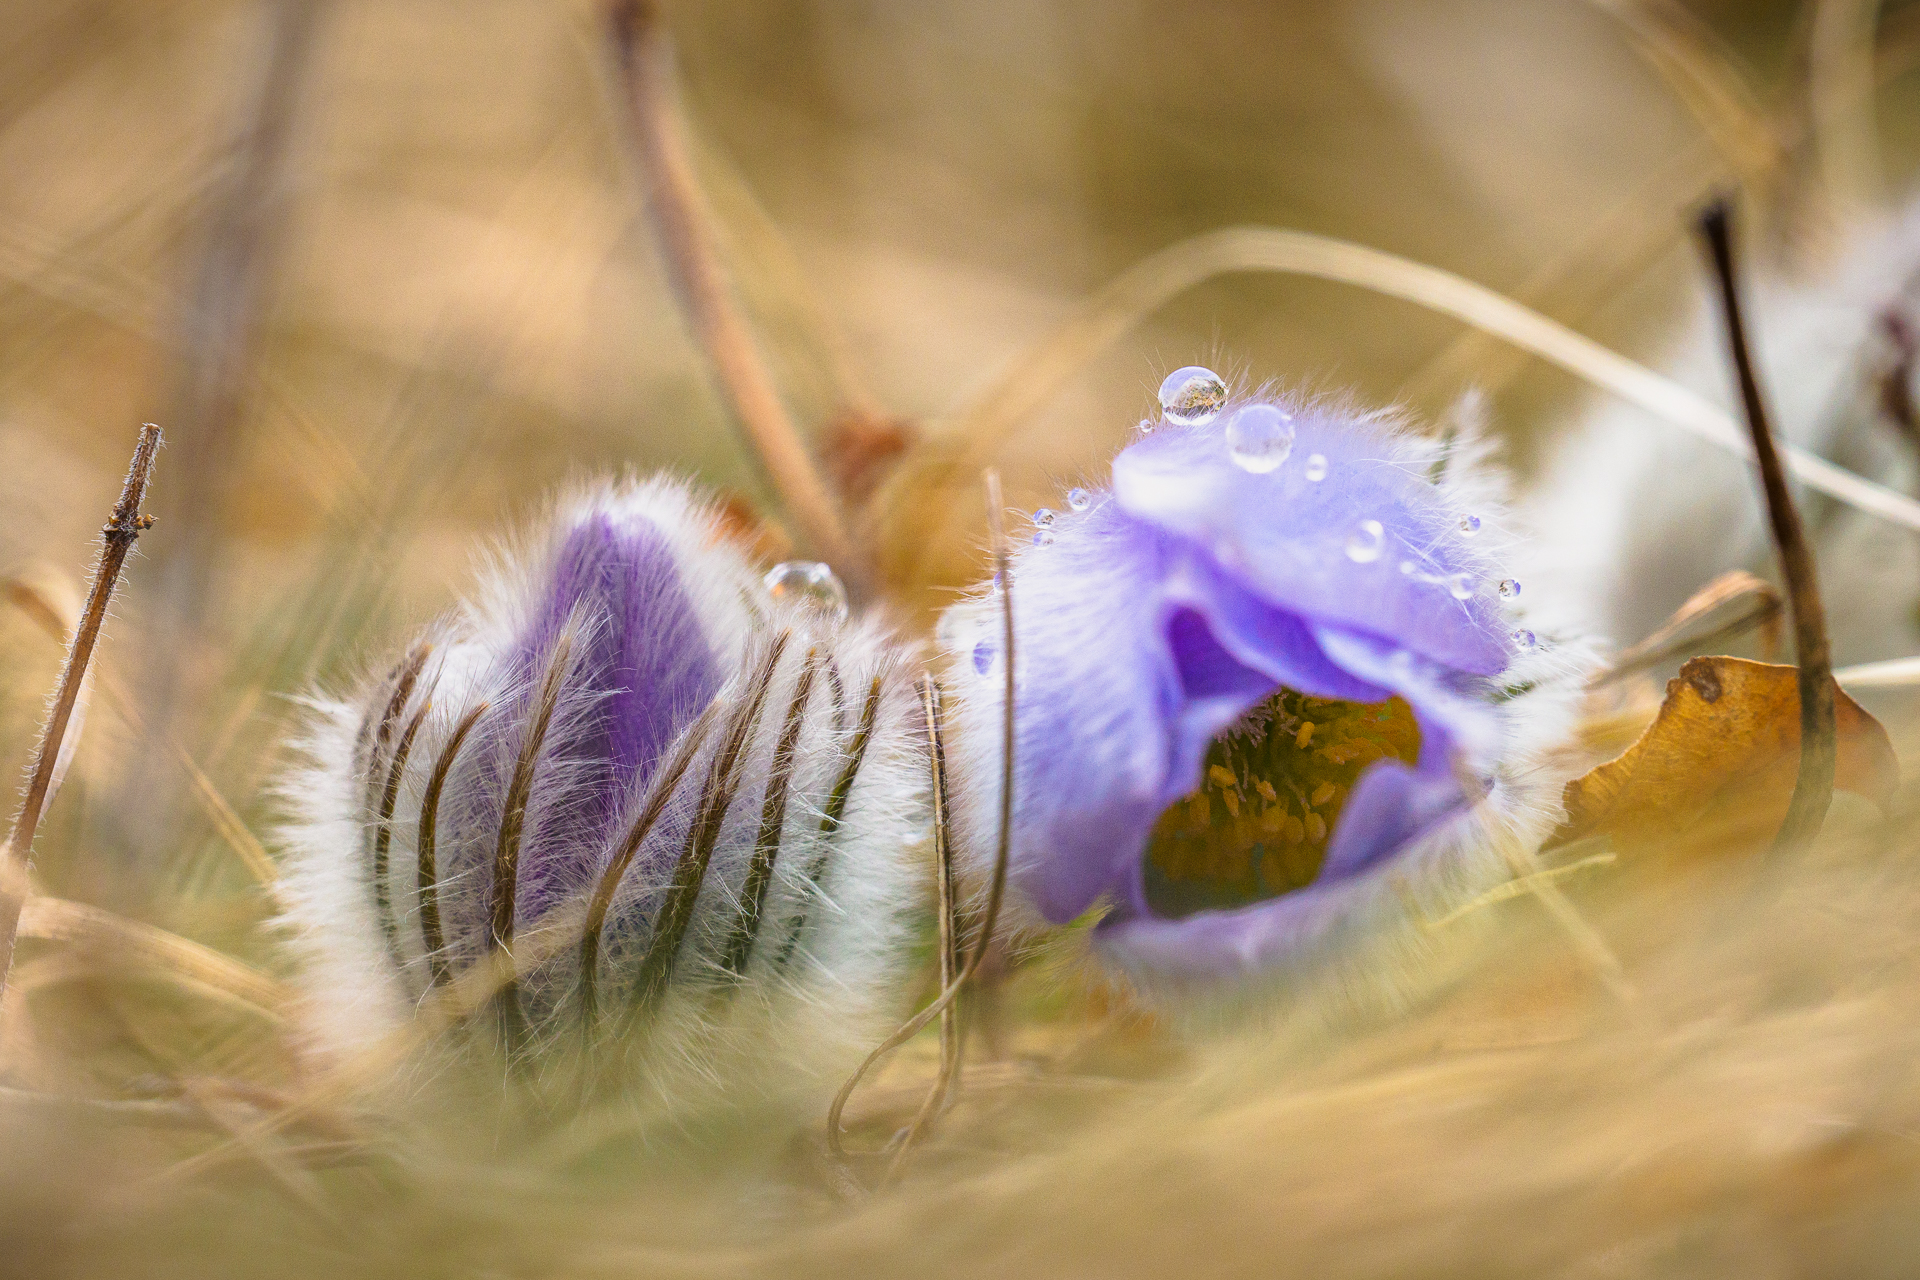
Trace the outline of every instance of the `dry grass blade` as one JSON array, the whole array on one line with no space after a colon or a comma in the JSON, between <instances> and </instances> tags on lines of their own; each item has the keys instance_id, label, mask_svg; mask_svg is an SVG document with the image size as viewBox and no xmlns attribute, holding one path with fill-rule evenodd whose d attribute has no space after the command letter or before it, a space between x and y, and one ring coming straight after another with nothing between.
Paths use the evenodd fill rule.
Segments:
<instances>
[{"instance_id":1,"label":"dry grass blade","mask_svg":"<svg viewBox=\"0 0 1920 1280\"><path fill-rule=\"evenodd\" d=\"M194 794L210 822L251 873L262 885L271 885L278 877L278 868L267 851L182 743L170 739L168 744L193 786ZM46 584L20 574L7 581L7 599L37 624L55 643L64 644L78 622L78 606L68 611ZM108 704L132 730L145 736L148 727L121 683L108 670L94 673ZM76 726L69 731L65 755L79 731ZM51 803L51 793L42 808Z\"/></svg>"},{"instance_id":2,"label":"dry grass blade","mask_svg":"<svg viewBox=\"0 0 1920 1280\"><path fill-rule=\"evenodd\" d=\"M1842 668L1834 672L1834 680L1845 688L1879 688L1902 687L1920 683L1920 655Z\"/></svg>"},{"instance_id":3,"label":"dry grass blade","mask_svg":"<svg viewBox=\"0 0 1920 1280\"><path fill-rule=\"evenodd\" d=\"M232 995L269 1020L280 1021L280 1010L293 998L284 984L216 950L152 925L130 920L89 904L36 895L28 899L19 919L19 936L78 946L126 956Z\"/></svg>"},{"instance_id":4,"label":"dry grass blade","mask_svg":"<svg viewBox=\"0 0 1920 1280\"><path fill-rule=\"evenodd\" d=\"M984 472L992 553L1001 584L999 596L1003 621L1004 676L1001 797L995 859L979 935L963 969L930 1004L874 1049L843 1085L829 1109L826 1135L828 1150L848 1184L859 1186L848 1167L848 1154L841 1139L841 1117L857 1085L879 1061L912 1038L943 1013L977 973L992 944L1004 896L1010 852L1014 784L1015 710L1015 627L1012 601L1014 585L1004 522L1004 502L998 472L990 468Z\"/></svg>"},{"instance_id":5,"label":"dry grass blade","mask_svg":"<svg viewBox=\"0 0 1920 1280\"><path fill-rule=\"evenodd\" d=\"M1566 879L1586 870L1614 864L1619 856L1611 851L1585 857L1563 865L1549 867L1508 880L1438 918L1424 923L1427 929L1440 929L1484 908L1531 893L1537 893L1542 885Z\"/></svg>"},{"instance_id":6,"label":"dry grass blade","mask_svg":"<svg viewBox=\"0 0 1920 1280\"><path fill-rule=\"evenodd\" d=\"M609 13L611 35L627 95L638 165L647 189L647 204L677 298L745 434L750 454L762 465L777 494L817 554L834 565L856 595L870 592L874 578L867 558L848 534L837 504L792 421L730 295L714 253L692 167L675 124L671 44L651 0L616 0Z\"/></svg>"},{"instance_id":7,"label":"dry grass blade","mask_svg":"<svg viewBox=\"0 0 1920 1280\"><path fill-rule=\"evenodd\" d=\"M243 415L258 321L283 221L285 162L297 121L299 102L322 6L318 0L278 0L266 8L267 46L232 158L208 198L210 211L199 258L179 308L173 339L175 368L171 419L180 449L180 482L170 495L167 510L180 516L181 536L162 570L174 643L196 628L215 562L214 545L238 450L234 438ZM155 671L157 681L146 706L163 731L170 726L183 673L171 653Z\"/></svg>"},{"instance_id":8,"label":"dry grass blade","mask_svg":"<svg viewBox=\"0 0 1920 1280\"><path fill-rule=\"evenodd\" d=\"M162 440L161 428L149 423L143 427L119 498L102 533L103 545L85 611L70 643L62 674L39 746L24 800L7 842L0 886L0 985L10 969L17 929L24 899L33 840L72 714L81 691L105 615L126 558L140 533L153 522L139 513Z\"/></svg>"},{"instance_id":9,"label":"dry grass blade","mask_svg":"<svg viewBox=\"0 0 1920 1280\"><path fill-rule=\"evenodd\" d=\"M931 467L936 484L972 469L1094 356L1179 293L1221 275L1257 271L1297 274L1363 287L1450 315L1546 360L1738 457L1752 458L1752 442L1734 417L1698 393L1621 355L1506 296L1447 271L1344 240L1288 229L1241 225L1185 239L1138 262L1089 298L1076 315L925 446L916 477L903 468L895 495L926 485ZM1809 452L1789 446L1783 452L1794 478L1847 504L1909 529L1920 530L1920 501L1870 481Z\"/></svg>"},{"instance_id":10,"label":"dry grass blade","mask_svg":"<svg viewBox=\"0 0 1920 1280\"><path fill-rule=\"evenodd\" d=\"M1785 162L1787 148L1735 65L1732 54L1707 24L1676 0L1590 0L1595 6L1620 22L1635 47L1658 72L1748 184L1762 184Z\"/></svg>"},{"instance_id":11,"label":"dry grass blade","mask_svg":"<svg viewBox=\"0 0 1920 1280\"><path fill-rule=\"evenodd\" d=\"M1815 0L1809 32L1808 71L1812 129L1820 175L1828 197L1842 215L1873 206L1885 194L1873 108L1876 82L1875 46L1881 0Z\"/></svg>"},{"instance_id":12,"label":"dry grass blade","mask_svg":"<svg viewBox=\"0 0 1920 1280\"><path fill-rule=\"evenodd\" d=\"M1728 639L1757 627L1763 629L1763 641L1769 660L1778 643L1778 622L1784 604L1774 586L1744 570L1735 570L1718 576L1690 597L1661 627L1620 654L1611 666L1588 683L1590 688L1601 688L1634 673L1654 667L1684 652ZM1688 628L1715 611L1735 602L1745 602L1745 608L1720 626L1697 634L1686 634Z\"/></svg>"},{"instance_id":13,"label":"dry grass blade","mask_svg":"<svg viewBox=\"0 0 1920 1280\"><path fill-rule=\"evenodd\" d=\"M1769 521L1787 585L1796 643L1801 720L1799 768L1792 800L1773 847L1776 852L1798 848L1810 841L1822 824L1832 801L1837 758L1837 718L1829 644L1816 570L1774 441L1752 358L1741 307L1732 239L1730 206L1723 200L1712 203L1699 218L1699 230L1716 278L1725 325L1762 481Z\"/></svg>"},{"instance_id":14,"label":"dry grass blade","mask_svg":"<svg viewBox=\"0 0 1920 1280\"><path fill-rule=\"evenodd\" d=\"M938 683L929 674L921 680L922 705L927 729L936 869L939 983L942 991L953 985L957 974L957 908L948 828L941 699ZM897 1176L910 1152L920 1141L946 1101L960 1067L961 1044L957 1032L957 1004L950 1002L941 1010L939 1070L886 1170L885 1181L890 1182Z\"/></svg>"}]
</instances>

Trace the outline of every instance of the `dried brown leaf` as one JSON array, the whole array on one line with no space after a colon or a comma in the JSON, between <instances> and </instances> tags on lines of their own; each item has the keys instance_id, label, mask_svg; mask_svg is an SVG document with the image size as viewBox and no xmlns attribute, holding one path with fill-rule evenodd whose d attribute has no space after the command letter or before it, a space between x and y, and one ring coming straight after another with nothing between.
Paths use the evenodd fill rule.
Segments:
<instances>
[{"instance_id":1,"label":"dried brown leaf","mask_svg":"<svg viewBox=\"0 0 1920 1280\"><path fill-rule=\"evenodd\" d=\"M1800 726L1796 667L1721 656L1693 658L1671 682L1657 717L1624 754L1569 783L1563 795L1568 817L1555 836L1556 844L1603 834L1611 837L1624 854L1673 843L1708 821L1721 833L1729 825L1763 839L1772 837L1786 814L1798 765ZM1835 786L1864 796L1884 809L1899 781L1898 763L1885 729L1836 685L1838 764Z\"/></svg>"}]
</instances>

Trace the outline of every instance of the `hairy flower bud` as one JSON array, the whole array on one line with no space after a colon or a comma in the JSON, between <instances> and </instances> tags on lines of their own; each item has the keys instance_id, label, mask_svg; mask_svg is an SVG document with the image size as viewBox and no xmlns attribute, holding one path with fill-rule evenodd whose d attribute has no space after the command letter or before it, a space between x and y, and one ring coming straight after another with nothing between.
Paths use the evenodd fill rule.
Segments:
<instances>
[{"instance_id":1,"label":"hairy flower bud","mask_svg":"<svg viewBox=\"0 0 1920 1280\"><path fill-rule=\"evenodd\" d=\"M897 1001L908 912L924 876L914 850L927 826L927 766L908 666L879 629L810 600L770 594L703 505L670 480L594 488L566 499L529 540L499 557L476 601L426 631L389 671L342 700L316 699L304 743L310 763L288 785L289 920L303 944L311 1031L322 1048L342 1054L386 1036L461 985L500 975L462 1022L472 1053L497 1044L520 1067L580 1059L627 1100L681 1116L695 1106L815 1105L884 1030Z\"/></svg>"}]
</instances>

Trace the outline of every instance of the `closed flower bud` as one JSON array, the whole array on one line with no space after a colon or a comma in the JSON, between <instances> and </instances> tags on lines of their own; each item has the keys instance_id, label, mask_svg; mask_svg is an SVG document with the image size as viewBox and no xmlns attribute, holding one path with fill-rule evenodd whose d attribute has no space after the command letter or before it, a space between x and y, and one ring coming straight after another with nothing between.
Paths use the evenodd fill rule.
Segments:
<instances>
[{"instance_id":1,"label":"closed flower bud","mask_svg":"<svg viewBox=\"0 0 1920 1280\"><path fill-rule=\"evenodd\" d=\"M500 1052L528 1079L570 1062L641 1110L682 1118L698 1107L813 1109L886 1029L898 1003L909 908L925 890L917 850L929 817L924 734L904 657L872 623L848 622L833 598L768 590L703 506L677 483L659 480L579 492L495 564L476 600L425 632L389 670L343 699L316 699L304 743L309 764L288 783L289 920L304 948L310 1031L319 1049L339 1055L373 1044L494 969L483 1003L461 1008L452 1045L469 1056ZM821 567L808 580L836 587Z\"/></svg>"}]
</instances>

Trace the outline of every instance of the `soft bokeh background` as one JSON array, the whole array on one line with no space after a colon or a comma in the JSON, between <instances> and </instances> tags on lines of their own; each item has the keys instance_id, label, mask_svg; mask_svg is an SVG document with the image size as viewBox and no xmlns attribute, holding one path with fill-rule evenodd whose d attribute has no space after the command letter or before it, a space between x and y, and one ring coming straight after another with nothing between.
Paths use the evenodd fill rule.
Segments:
<instances>
[{"instance_id":1,"label":"soft bokeh background","mask_svg":"<svg viewBox=\"0 0 1920 1280\"><path fill-rule=\"evenodd\" d=\"M162 522L141 544L100 658L103 675L154 721L142 732L97 700L76 772L40 839L42 887L171 926L274 971L285 967L261 922L272 910L177 762L176 741L253 830L265 833L289 700L314 681L345 676L458 595L476 549L572 474L676 467L779 518L682 323L643 214L619 91L596 5L505 0L339 0L318 6L266 209L239 417L217 436L178 421L192 338L182 318L243 140L279 5L193 1L6 0L0 7L0 570L81 584L140 421L170 429L151 504ZM1817 11L1849 6L1770 0L1117 0L749 1L669 6L688 128L727 264L794 415L817 439L848 404L904 421L936 458L978 397L1104 282L1165 245L1218 227L1253 223L1322 232L1455 270L1655 365L1701 289L1685 216L1716 185L1745 184L1758 271L1811 280L1844 254L1856 204L1906 189L1920 157L1920 2L1879 5L1876 175L1811 146L1809 71ZM1152 315L977 461L996 461L1023 505L1103 468L1169 367L1196 361L1442 414L1469 385L1485 388L1512 463L1528 476L1587 399L1570 378L1412 306L1332 283L1241 273L1207 281ZM61 1069L111 1085L171 1051L212 1072L274 1074L270 1052L178 1009L144 1031L110 989L53 977L43 1000L62 1019ZM970 476L912 518L869 518L864 536L915 546L895 607L910 626L978 572L979 497ZM0 776L23 768L60 652L23 613L0 614Z\"/></svg>"}]
</instances>

